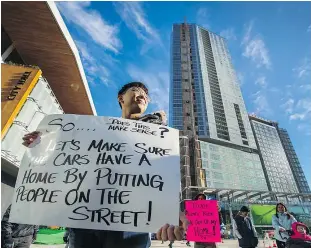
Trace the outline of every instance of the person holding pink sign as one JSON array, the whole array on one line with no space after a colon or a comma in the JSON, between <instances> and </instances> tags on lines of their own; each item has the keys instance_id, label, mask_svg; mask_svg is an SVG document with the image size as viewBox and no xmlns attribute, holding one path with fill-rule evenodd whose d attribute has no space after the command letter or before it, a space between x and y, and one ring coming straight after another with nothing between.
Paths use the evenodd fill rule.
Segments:
<instances>
[{"instance_id":1,"label":"person holding pink sign","mask_svg":"<svg viewBox=\"0 0 311 248\"><path fill-rule=\"evenodd\" d=\"M216 248L216 243L214 242L195 242L194 247L195 248ZM194 201L206 200L206 195L202 193L201 193L195 196ZM219 237L220 235L220 230L219 232ZM218 206L218 210L219 212L219 208Z\"/></svg>"}]
</instances>

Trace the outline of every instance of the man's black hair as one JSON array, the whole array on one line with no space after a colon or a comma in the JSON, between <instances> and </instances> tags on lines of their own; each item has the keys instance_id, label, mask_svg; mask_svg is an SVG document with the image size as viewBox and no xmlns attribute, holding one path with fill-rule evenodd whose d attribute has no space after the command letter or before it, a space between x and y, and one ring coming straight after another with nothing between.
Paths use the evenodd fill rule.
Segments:
<instances>
[{"instance_id":1,"label":"man's black hair","mask_svg":"<svg viewBox=\"0 0 311 248\"><path fill-rule=\"evenodd\" d=\"M148 96L148 88L141 82L131 82L126 84L119 90L118 95L118 96L122 95L130 88L135 87L142 88ZM120 102L119 103L121 110L122 108L122 106Z\"/></svg>"}]
</instances>

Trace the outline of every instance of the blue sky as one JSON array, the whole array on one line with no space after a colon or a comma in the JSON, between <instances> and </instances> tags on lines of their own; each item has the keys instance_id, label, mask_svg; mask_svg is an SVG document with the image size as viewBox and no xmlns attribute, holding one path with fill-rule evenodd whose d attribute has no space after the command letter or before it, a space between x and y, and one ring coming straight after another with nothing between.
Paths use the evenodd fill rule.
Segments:
<instances>
[{"instance_id":1,"label":"blue sky","mask_svg":"<svg viewBox=\"0 0 311 248\"><path fill-rule=\"evenodd\" d=\"M186 15L187 22L200 25L226 38L232 58L233 65L240 80L241 88L248 112L253 113L267 119L278 121L280 126L287 129L291 138L310 185L311 185L311 51L311 2L305 2L58 2L57 5L80 53L98 115L107 116L120 116L121 112L117 102L117 92L124 83L134 80L139 80L144 82L150 87L152 102L149 107L149 112L162 109L168 112L169 79L170 63L170 36L173 23L183 22Z\"/></svg>"}]
</instances>

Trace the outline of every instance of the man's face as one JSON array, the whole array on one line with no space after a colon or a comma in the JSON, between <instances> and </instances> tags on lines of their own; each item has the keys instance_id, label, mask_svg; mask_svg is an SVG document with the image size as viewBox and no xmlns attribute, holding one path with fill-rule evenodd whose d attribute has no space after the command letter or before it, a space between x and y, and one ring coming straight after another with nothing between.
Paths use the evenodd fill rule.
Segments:
<instances>
[{"instance_id":1,"label":"man's face","mask_svg":"<svg viewBox=\"0 0 311 248\"><path fill-rule=\"evenodd\" d=\"M148 96L145 91L141 88L137 87L131 87L122 95L118 97L120 102L122 106L122 109L127 110L132 114L142 114L146 111L148 104L150 100Z\"/></svg>"}]
</instances>

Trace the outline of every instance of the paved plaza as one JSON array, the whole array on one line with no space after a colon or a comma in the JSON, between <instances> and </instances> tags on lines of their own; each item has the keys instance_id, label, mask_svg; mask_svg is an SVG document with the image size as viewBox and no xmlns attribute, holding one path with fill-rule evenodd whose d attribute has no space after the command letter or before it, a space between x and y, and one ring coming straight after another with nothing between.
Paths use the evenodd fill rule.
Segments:
<instances>
[{"instance_id":1,"label":"paved plaza","mask_svg":"<svg viewBox=\"0 0 311 248\"><path fill-rule=\"evenodd\" d=\"M221 243L217 244L217 248L239 248L237 240L225 240L224 243ZM164 242L162 245L161 241L152 241L152 243L151 248L161 248L168 247L169 242ZM64 245L32 245L31 248L63 248L66 246ZM186 246L186 242L180 241L178 241L173 244L173 248L186 248L189 246ZM258 246L258 248L264 248L264 247L268 248L270 246L268 245L264 246L263 242L261 239ZM193 247L193 243L191 243L191 247ZM272 242L271 245L272 247Z\"/></svg>"}]
</instances>

